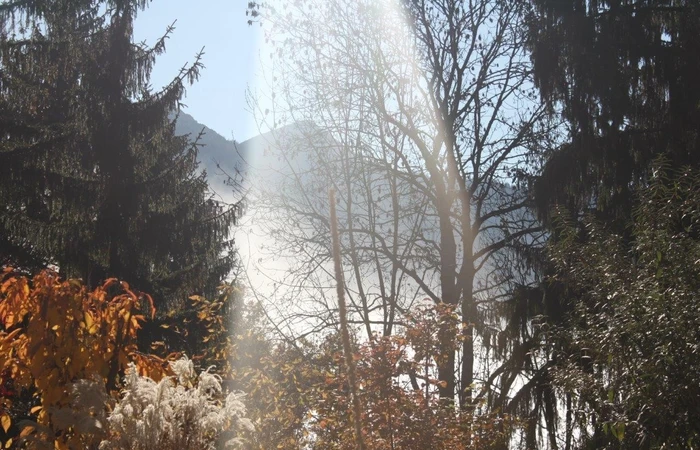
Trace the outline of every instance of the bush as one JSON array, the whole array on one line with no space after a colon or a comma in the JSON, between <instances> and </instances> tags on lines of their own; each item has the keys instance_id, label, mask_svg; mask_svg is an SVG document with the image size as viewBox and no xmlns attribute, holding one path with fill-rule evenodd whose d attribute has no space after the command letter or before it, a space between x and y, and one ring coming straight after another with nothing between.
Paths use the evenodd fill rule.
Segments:
<instances>
[{"instance_id":1,"label":"bush","mask_svg":"<svg viewBox=\"0 0 700 450\"><path fill-rule=\"evenodd\" d=\"M0 414L4 447L19 443L31 449L96 448L101 443L102 448L195 448L181 443L201 443L196 448L210 448L230 430L228 441L236 445L237 430L250 428L250 422L243 418L244 409L240 393L223 396L220 379L207 371L196 377L192 362L184 359L171 363L161 358L140 352L137 345L138 331L148 315L153 316L155 312L149 296L132 291L126 283L112 279L90 292L79 280L63 281L52 271L42 271L31 280L6 268L2 276L0 288L0 384L3 393ZM125 374L125 389L119 392L120 377ZM161 428L154 427L160 419L168 420Z\"/></svg>"},{"instance_id":2,"label":"bush","mask_svg":"<svg viewBox=\"0 0 700 450\"><path fill-rule=\"evenodd\" d=\"M244 417L245 411L241 393L223 394L220 377L204 371L197 377L192 361L183 358L171 364L175 377L165 377L158 382L147 377L139 376L137 367L132 363L127 373L121 400L117 403L108 419L111 437L100 444L100 450L140 450L157 449L161 450L200 449L215 449L218 443L223 443L228 448L242 446L243 440L237 435L243 431L253 431L253 424Z\"/></svg>"},{"instance_id":3,"label":"bush","mask_svg":"<svg viewBox=\"0 0 700 450\"><path fill-rule=\"evenodd\" d=\"M641 192L628 237L612 234L593 219L589 221L581 244L578 229L562 225L564 239L553 248L552 254L557 265L559 277L568 287L575 303L569 326L556 335L573 352L563 357L554 379L581 403L580 414L583 441L587 440L587 422L595 425L592 445L614 448L694 448L700 441L700 410L697 400L700 396L700 235L700 175L691 171L672 173L662 167L657 168L650 185Z\"/></svg>"}]
</instances>

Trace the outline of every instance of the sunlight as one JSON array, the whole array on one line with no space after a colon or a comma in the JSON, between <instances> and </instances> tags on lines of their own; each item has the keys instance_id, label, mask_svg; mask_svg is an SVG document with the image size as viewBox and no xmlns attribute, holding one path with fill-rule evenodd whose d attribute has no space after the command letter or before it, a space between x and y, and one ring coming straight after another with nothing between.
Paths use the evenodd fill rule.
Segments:
<instances>
[{"instance_id":1,"label":"sunlight","mask_svg":"<svg viewBox=\"0 0 700 450\"><path fill-rule=\"evenodd\" d=\"M698 353L700 256L700 87L699 7L691 0L265 0L0 0L0 447L37 449L166 450L197 448L296 449L477 449L692 448L700 442L700 358Z\"/></svg>"},{"instance_id":2,"label":"sunlight","mask_svg":"<svg viewBox=\"0 0 700 450\"><path fill-rule=\"evenodd\" d=\"M274 200L283 194L288 197L285 201L299 205L310 200L305 193L307 186L316 189L312 207L320 217L328 217L327 200L317 192L327 192L327 180L318 177L328 172L320 165L319 155L334 148L354 147L361 141L375 157L386 151L386 144L365 133L361 129L377 129L385 125L365 117L361 103L369 101L379 95L388 113L399 117L409 110L429 106L423 67L398 0L377 2L302 2L296 8L287 2L276 3L270 10L272 15L264 25L265 38L261 48L263 67L256 80L256 88L250 90L250 102L261 130L274 129L240 146L246 155L250 206L236 231L249 288L247 295L262 301L273 310L301 295L321 298L319 314L334 302L332 292L333 279L329 261L315 267L300 285L296 276L303 246L290 247L288 233L279 234L280 228L290 226L286 211L274 209L289 207ZM308 42L315 51L295 55L299 62L291 63L286 53L302 42ZM405 146L405 163L418 164L424 157L414 145ZM422 135L444 135L443 131L431 129L434 123L417 124ZM434 150L437 158L445 162L444 149L440 145ZM284 307L275 313L284 315L291 311ZM335 127L341 120L348 125L344 128ZM326 28L343 32L336 34L325 32ZM314 234L313 227L300 232ZM299 27L303 23L323 25ZM349 280L355 276L347 267ZM311 70L299 70L303 65Z\"/></svg>"}]
</instances>

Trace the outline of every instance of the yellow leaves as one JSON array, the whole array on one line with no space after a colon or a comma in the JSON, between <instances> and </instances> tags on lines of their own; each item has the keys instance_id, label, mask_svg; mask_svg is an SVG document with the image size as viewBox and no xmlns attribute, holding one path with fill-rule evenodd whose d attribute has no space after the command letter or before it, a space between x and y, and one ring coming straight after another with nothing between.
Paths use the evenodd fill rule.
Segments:
<instances>
[{"instance_id":1,"label":"yellow leaves","mask_svg":"<svg viewBox=\"0 0 700 450\"><path fill-rule=\"evenodd\" d=\"M31 434L35 431L35 427L30 425L25 425L20 433L20 438L23 438L30 435Z\"/></svg>"},{"instance_id":2,"label":"yellow leaves","mask_svg":"<svg viewBox=\"0 0 700 450\"><path fill-rule=\"evenodd\" d=\"M21 332L22 330L19 328L17 328L10 333L4 336L2 336L2 340L6 342L10 342L14 340L16 336L18 336Z\"/></svg>"},{"instance_id":3,"label":"yellow leaves","mask_svg":"<svg viewBox=\"0 0 700 450\"><path fill-rule=\"evenodd\" d=\"M3 413L0 417L0 425L6 434L9 430L11 426L11 420L10 416L6 413Z\"/></svg>"},{"instance_id":4,"label":"yellow leaves","mask_svg":"<svg viewBox=\"0 0 700 450\"><path fill-rule=\"evenodd\" d=\"M42 404L46 406L56 404L67 395L66 382L61 376L62 374L58 368L54 367L49 370L43 371L34 377L36 387L42 395Z\"/></svg>"},{"instance_id":5,"label":"yellow leaves","mask_svg":"<svg viewBox=\"0 0 700 450\"><path fill-rule=\"evenodd\" d=\"M140 323L140 322L144 320L143 316L139 315L136 315L132 316L130 321L131 325L134 330L137 330L141 328Z\"/></svg>"},{"instance_id":6,"label":"yellow leaves","mask_svg":"<svg viewBox=\"0 0 700 450\"><path fill-rule=\"evenodd\" d=\"M204 301L204 298L198 295L193 295L189 297L189 300L196 304L201 302Z\"/></svg>"},{"instance_id":7,"label":"yellow leaves","mask_svg":"<svg viewBox=\"0 0 700 450\"><path fill-rule=\"evenodd\" d=\"M47 364L46 358L47 354L45 351L39 351L37 352L29 352L29 356L28 361L22 361L23 364L28 366L31 373L33 377L38 378L37 382L45 383L44 377L43 375L46 368Z\"/></svg>"},{"instance_id":8,"label":"yellow leaves","mask_svg":"<svg viewBox=\"0 0 700 450\"><path fill-rule=\"evenodd\" d=\"M68 401L71 383L78 379L88 379L95 375L103 377L113 373L111 369L115 361L120 372L133 360L148 367L146 371L153 379L167 371L167 363L134 357L137 351L136 338L144 316L140 315L141 299L145 299L153 312L152 300L147 296L140 296L129 290L128 284L110 280L90 293L78 280L61 281L56 274L46 271L35 276L31 281L5 270L0 287L0 325L13 331L0 334L0 370L9 375L15 388L35 388L41 404L32 408L31 413L37 415L37 424L52 427L51 416L45 412ZM11 425L10 416L1 416L0 424L4 428ZM55 448L67 448L65 440L54 443ZM116 288L121 288L117 295L112 295ZM54 430L59 434L66 430Z\"/></svg>"},{"instance_id":9,"label":"yellow leaves","mask_svg":"<svg viewBox=\"0 0 700 450\"><path fill-rule=\"evenodd\" d=\"M13 439L11 438L7 440L4 446L5 449L8 449L12 447Z\"/></svg>"},{"instance_id":10,"label":"yellow leaves","mask_svg":"<svg viewBox=\"0 0 700 450\"><path fill-rule=\"evenodd\" d=\"M152 321L155 318L156 310L153 300L151 296L147 294L143 294L143 298L147 301L150 308L150 317Z\"/></svg>"},{"instance_id":11,"label":"yellow leaves","mask_svg":"<svg viewBox=\"0 0 700 450\"><path fill-rule=\"evenodd\" d=\"M90 330L93 330L94 323L94 319L89 311L85 311L84 314L84 321L85 327L91 335L95 333Z\"/></svg>"},{"instance_id":12,"label":"yellow leaves","mask_svg":"<svg viewBox=\"0 0 700 450\"><path fill-rule=\"evenodd\" d=\"M136 364L140 375L149 377L155 381L160 381L163 377L172 375L172 371L169 364L166 360L153 355L145 355L140 353L136 353L132 356Z\"/></svg>"},{"instance_id":13,"label":"yellow leaves","mask_svg":"<svg viewBox=\"0 0 700 450\"><path fill-rule=\"evenodd\" d=\"M4 276L8 277L2 284L0 288L0 295L4 299L0 304L0 321L5 329L9 329L22 321L25 315L32 310L31 300L29 297L29 290L28 281L23 277L12 277L10 272L6 270Z\"/></svg>"}]
</instances>

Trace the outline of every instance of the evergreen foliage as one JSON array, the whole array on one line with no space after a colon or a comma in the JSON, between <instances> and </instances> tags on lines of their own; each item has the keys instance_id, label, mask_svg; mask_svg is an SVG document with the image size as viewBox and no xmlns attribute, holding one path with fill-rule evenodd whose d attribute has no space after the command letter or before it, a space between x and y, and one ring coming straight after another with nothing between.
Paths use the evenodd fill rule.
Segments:
<instances>
[{"instance_id":1,"label":"evergreen foliage","mask_svg":"<svg viewBox=\"0 0 700 450\"><path fill-rule=\"evenodd\" d=\"M0 40L0 124L2 132L0 151L0 262L30 270L55 264L65 276L83 278L90 287L111 276L129 281L134 287L151 292L159 304L167 299L177 303L193 293L213 294L216 286L232 269L234 262L229 231L238 210L215 201L208 189L204 173L198 170L196 145L186 137L176 136L170 114L179 109L185 85L196 80L202 67L199 56L160 92L152 92L148 79L156 57L164 51L167 34L152 47L133 42L133 19L148 3L143 0L62 0L58 1L28 0L0 4L1 31Z\"/></svg>"},{"instance_id":2,"label":"evergreen foliage","mask_svg":"<svg viewBox=\"0 0 700 450\"><path fill-rule=\"evenodd\" d=\"M553 383L568 392L579 413L567 426L567 441L578 438L582 444L594 448L650 449L655 448L696 448L700 435L700 411L697 400L700 396L700 350L698 343L700 324L700 309L698 305L700 286L700 203L696 195L700 187L700 176L693 170L671 170L663 166L655 170L649 187L643 189L635 205L631 230L635 244L629 245L624 237L611 232L593 218L587 221L583 243L578 229L565 221L559 224L562 238L552 249L552 257L557 269L555 282L565 285L573 310L566 327L554 330L552 336L567 350L557 352L559 363L553 373Z\"/></svg>"},{"instance_id":3,"label":"evergreen foliage","mask_svg":"<svg viewBox=\"0 0 700 450\"><path fill-rule=\"evenodd\" d=\"M697 30L700 25L700 7L695 1L683 0L564 0L526 0L530 6L528 35L537 85L554 112L561 115L568 125L570 137L566 144L552 151L546 162L536 190L543 213L554 203L565 204L573 212L593 204L612 219L629 218L635 187L646 185L648 165L660 154L664 154L675 167L700 164L700 143L698 136L700 93L696 78L700 68L700 43L697 39Z\"/></svg>"},{"instance_id":4,"label":"evergreen foliage","mask_svg":"<svg viewBox=\"0 0 700 450\"><path fill-rule=\"evenodd\" d=\"M564 144L550 147L532 187L539 215L549 227L549 240L557 255L524 249L526 258L531 258L542 284L517 290L511 300L504 342L513 350L500 393L494 393L494 408L503 406L526 419L525 447L546 446L553 448L599 448L604 445L614 446L622 432L611 417L606 391L593 392L602 380L617 376L616 382L631 388L625 393L616 390L616 411L637 381L622 376L617 358L630 352L630 343L617 342L613 359L595 358L593 371L589 353L580 353L582 325L586 313L609 308L622 315L627 306L619 305L620 298L599 296L594 307L588 300L605 286L619 293L629 288L639 270L638 253L649 235L640 232L641 213L634 208L643 201L646 219L673 204L680 167L698 167L698 102L700 94L691 76L697 72L699 48L694 37L700 17L696 1L563 0L525 0L527 35L536 83L553 119L562 121ZM589 271L584 281L581 271L563 278L562 271L573 270L562 261L567 252L580 255L592 249L589 232L603 229L605 233L596 235L598 253L582 256L579 262ZM553 374L570 369L570 361L589 369L586 389L578 392L571 383L564 385ZM627 439L622 446L680 445L678 441L671 443L638 423L636 439ZM587 351L599 351L605 337L602 332L587 341ZM518 389L509 404L504 393L524 375L528 381ZM666 159L656 178L650 177L652 164L661 154ZM673 298L661 294L655 308L673 308ZM651 196L648 189L675 191L666 198ZM626 397L625 414L641 404ZM605 267L625 272L625 276L599 272ZM607 323L607 330L613 334L629 332ZM659 330L658 341L651 346L663 343L670 335ZM697 311L678 309L684 321ZM656 309L650 308L644 320L650 320ZM635 302L644 303L639 297L643 292L635 292ZM664 434L673 427L666 421ZM688 235L688 244L698 238ZM650 346L640 352L654 352ZM537 432L541 425L547 432ZM681 364L692 364L688 358Z\"/></svg>"}]
</instances>

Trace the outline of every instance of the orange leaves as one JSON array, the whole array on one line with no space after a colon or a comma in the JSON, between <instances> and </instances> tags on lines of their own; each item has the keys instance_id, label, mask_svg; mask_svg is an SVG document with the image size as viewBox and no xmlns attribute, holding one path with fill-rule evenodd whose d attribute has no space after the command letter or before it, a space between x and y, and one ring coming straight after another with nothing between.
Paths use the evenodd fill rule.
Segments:
<instances>
[{"instance_id":1,"label":"orange leaves","mask_svg":"<svg viewBox=\"0 0 700 450\"><path fill-rule=\"evenodd\" d=\"M360 356L357 366L357 382L361 386L363 435L367 449L375 450L395 448L421 449L426 448L445 450L488 449L502 443L511 424L506 418L487 415L475 415L473 410L461 411L448 402L440 401L437 389L443 381L436 380L435 364L441 356L440 342L444 340L457 341L460 330L459 318L450 307L439 305L419 310L407 321L411 324L398 335L386 337L375 336L371 341L359 345L355 354ZM323 381L315 386L316 394L307 408L314 413L304 426L314 437L314 448L354 449L347 376L335 355L339 353L332 335L316 356L314 362L321 365L324 360L327 364L323 369Z\"/></svg>"},{"instance_id":2,"label":"orange leaves","mask_svg":"<svg viewBox=\"0 0 700 450\"><path fill-rule=\"evenodd\" d=\"M154 312L151 298L130 291L128 284L110 279L91 293L77 280L61 281L55 273L48 271L41 272L30 281L25 277L16 275L10 270L4 270L0 286L0 372L0 385L9 382L16 389L34 389L40 401L40 407L33 409L39 425L51 427L51 414L46 412L70 404L70 385L79 379L91 379L96 375L109 386L116 387L116 377L134 360L141 373L157 380L168 371L167 364L160 359L137 352L136 337L144 318L141 307L147 307L150 314ZM72 430L53 430L63 436L72 436ZM67 442L58 438L55 448L63 448ZM7 424L0 417L0 426Z\"/></svg>"},{"instance_id":3,"label":"orange leaves","mask_svg":"<svg viewBox=\"0 0 700 450\"><path fill-rule=\"evenodd\" d=\"M460 322L459 317L455 312L455 306L443 303L419 308L415 316L407 316L411 324L406 331L406 339L415 352L417 360L433 359L437 362L455 351L460 338Z\"/></svg>"},{"instance_id":4,"label":"orange leaves","mask_svg":"<svg viewBox=\"0 0 700 450\"><path fill-rule=\"evenodd\" d=\"M0 294L3 298L3 302L0 303L0 322L6 331L17 324L22 320L24 316L30 312L29 306L23 301L29 294L28 280L22 277L20 278L10 277L5 279L0 288ZM11 272L5 268L3 275L3 279Z\"/></svg>"},{"instance_id":5,"label":"orange leaves","mask_svg":"<svg viewBox=\"0 0 700 450\"><path fill-rule=\"evenodd\" d=\"M169 359L160 358L154 355L146 355L137 351L130 356L136 365L139 375L147 377L157 382L158 382L164 377L173 375L172 370L169 363Z\"/></svg>"},{"instance_id":6,"label":"orange leaves","mask_svg":"<svg viewBox=\"0 0 700 450\"><path fill-rule=\"evenodd\" d=\"M12 421L10 417L7 413L3 413L0 417L0 424L5 433L7 433L8 432L11 425Z\"/></svg>"}]
</instances>

